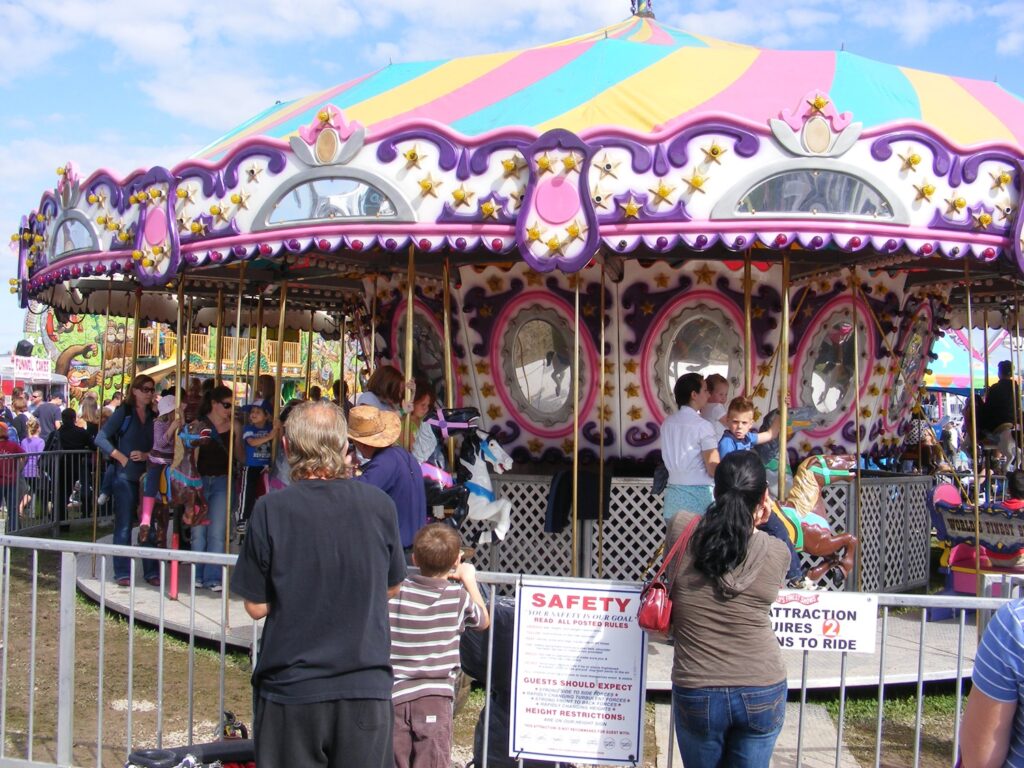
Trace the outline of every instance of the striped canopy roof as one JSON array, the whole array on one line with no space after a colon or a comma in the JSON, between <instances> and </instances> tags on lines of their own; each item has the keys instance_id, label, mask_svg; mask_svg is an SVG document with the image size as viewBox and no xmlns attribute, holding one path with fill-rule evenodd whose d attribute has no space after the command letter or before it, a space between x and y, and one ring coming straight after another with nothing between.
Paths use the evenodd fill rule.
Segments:
<instances>
[{"instance_id":1,"label":"striped canopy roof","mask_svg":"<svg viewBox=\"0 0 1024 768\"><path fill-rule=\"evenodd\" d=\"M689 120L700 114L725 114L762 124L799 102L814 88L829 94L836 107L863 123L865 129L905 120L921 122L961 147L994 142L1024 147L1024 102L995 83L948 76L882 63L846 52L778 51L726 42L673 29L650 18L636 17L579 37L529 49L435 61L394 64L348 82L267 109L200 151L196 157L213 160L222 156L233 145L251 136L290 137L314 119L320 106L330 102L367 127L371 138L412 120L433 120L470 137L519 125L541 132L562 127L585 138L591 130L613 127L645 133Z\"/></svg>"}]
</instances>

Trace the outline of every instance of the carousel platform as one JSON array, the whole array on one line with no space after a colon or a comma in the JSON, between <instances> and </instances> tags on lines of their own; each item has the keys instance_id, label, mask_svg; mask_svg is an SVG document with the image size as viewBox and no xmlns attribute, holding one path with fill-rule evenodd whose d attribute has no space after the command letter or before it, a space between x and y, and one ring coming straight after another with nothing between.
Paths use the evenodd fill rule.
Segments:
<instances>
[{"instance_id":1,"label":"carousel platform","mask_svg":"<svg viewBox=\"0 0 1024 768\"><path fill-rule=\"evenodd\" d=\"M138 565L135 589L135 619L142 623L158 627L162 603L164 627L169 631L187 635L192 621L192 602L188 568L181 567L178 598L174 600L162 598L160 590L147 584ZM920 624L917 611L889 616L884 677L886 684L914 683L917 679ZM927 681L954 680L956 675L957 622L949 621L928 621L926 628L923 679ZM105 584L101 583L91 555L80 555L78 559L78 589L98 602L101 589L105 590L106 608L126 616L130 613L131 588L117 586L109 574ZM219 643L224 609L223 594L197 588L195 595L195 635ZM671 691L672 647L662 640L651 640L648 645L647 687L649 691ZM809 689L839 688L841 655L837 653L811 653L808 658L807 685ZM253 623L245 612L241 598L228 594L226 644L239 649L249 649L254 638ZM879 655L850 653L847 662L847 686L877 686L879 677ZM784 650L790 689L799 689L801 682L802 653ZM976 649L976 634L973 630L973 618L969 618L970 623L964 635L964 676L970 676ZM879 620L877 647L881 647L881 624ZM110 543L108 537L100 543Z\"/></svg>"}]
</instances>

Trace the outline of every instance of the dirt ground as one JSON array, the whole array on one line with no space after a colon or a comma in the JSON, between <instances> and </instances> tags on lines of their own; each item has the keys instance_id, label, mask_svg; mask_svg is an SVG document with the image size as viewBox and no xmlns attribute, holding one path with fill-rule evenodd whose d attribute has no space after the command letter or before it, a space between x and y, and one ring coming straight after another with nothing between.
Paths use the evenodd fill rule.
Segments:
<instances>
[{"instance_id":1,"label":"dirt ground","mask_svg":"<svg viewBox=\"0 0 1024 768\"><path fill-rule=\"evenodd\" d=\"M222 665L219 646L199 642L192 650L186 640L167 635L163 642L163 680L158 679L159 636L154 630L138 627L132 633L126 619L109 612L101 619L98 606L80 595L76 603L75 733L74 764L82 766L123 766L129 750L158 746L158 723L162 724L162 746L186 745L191 729L195 743L217 739ZM7 665L0 672L6 676L4 757L56 762L59 554L39 552L36 585L36 627L32 627L32 553L13 551L9 586L10 622L6 629ZM251 693L248 654L228 652L223 667L224 706L246 724L251 723ZM452 766L461 767L472 758L473 728L484 702L483 688L475 687L459 699ZM654 768L656 751L652 707L648 707L644 768ZM190 666L193 680L192 711L190 718L188 688ZM102 669L102 709L100 703L99 676ZM100 657L101 632L104 652ZM30 730L29 712L34 713ZM102 734L98 731L102 713ZM128 700L134 703L129 714Z\"/></svg>"}]
</instances>

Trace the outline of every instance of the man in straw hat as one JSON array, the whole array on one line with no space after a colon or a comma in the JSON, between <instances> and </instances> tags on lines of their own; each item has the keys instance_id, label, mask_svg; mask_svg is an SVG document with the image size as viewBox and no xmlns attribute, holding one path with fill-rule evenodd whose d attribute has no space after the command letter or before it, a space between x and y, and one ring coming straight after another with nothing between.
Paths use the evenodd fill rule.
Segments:
<instances>
[{"instance_id":1,"label":"man in straw hat","mask_svg":"<svg viewBox=\"0 0 1024 768\"><path fill-rule=\"evenodd\" d=\"M257 764L262 768L357 765L363 768L393 767L390 642L387 600L397 592L406 572L392 501L376 487L348 479L346 422L342 410L327 400L297 404L286 421L284 443L292 480L290 486L262 497L256 502L231 584L244 601L247 612L256 620L267 616L253 678L255 708L253 722Z\"/></svg>"},{"instance_id":2,"label":"man in straw hat","mask_svg":"<svg viewBox=\"0 0 1024 768\"><path fill-rule=\"evenodd\" d=\"M415 535L427 522L427 508L421 467L409 451L395 444L401 432L401 420L397 413L366 405L356 405L349 411L349 437L364 461L360 480L383 490L394 502L397 512L401 542L406 554L410 553Z\"/></svg>"}]
</instances>

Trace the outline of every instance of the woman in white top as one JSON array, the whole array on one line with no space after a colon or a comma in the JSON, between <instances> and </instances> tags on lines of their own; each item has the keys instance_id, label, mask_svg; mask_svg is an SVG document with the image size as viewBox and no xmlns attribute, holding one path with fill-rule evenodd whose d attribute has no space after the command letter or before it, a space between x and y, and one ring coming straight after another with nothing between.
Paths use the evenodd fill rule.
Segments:
<instances>
[{"instance_id":1,"label":"woman in white top","mask_svg":"<svg viewBox=\"0 0 1024 768\"><path fill-rule=\"evenodd\" d=\"M702 515L711 503L714 471L719 462L718 445L719 435L714 427L698 413L708 402L708 390L703 377L697 373L688 373L678 378L674 388L674 396L679 410L666 419L661 430L662 458L669 473L668 484L666 488L663 512L667 522L680 510Z\"/></svg>"}]
</instances>

